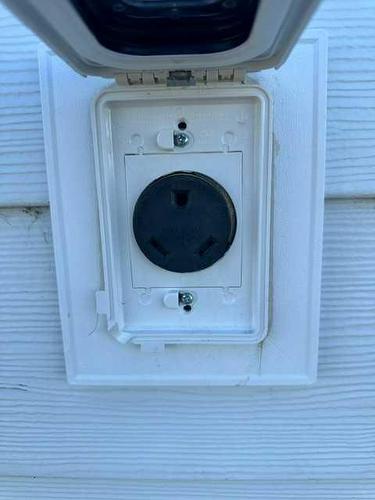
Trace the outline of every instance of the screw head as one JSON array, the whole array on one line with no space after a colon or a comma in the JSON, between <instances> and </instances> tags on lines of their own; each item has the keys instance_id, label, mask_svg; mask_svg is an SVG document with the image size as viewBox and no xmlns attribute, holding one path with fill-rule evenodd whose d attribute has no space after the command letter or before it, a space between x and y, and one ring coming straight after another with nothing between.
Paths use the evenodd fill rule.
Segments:
<instances>
[{"instance_id":1,"label":"screw head","mask_svg":"<svg viewBox=\"0 0 375 500\"><path fill-rule=\"evenodd\" d=\"M192 293L190 292L180 292L179 295L179 300L180 304L185 305L190 305L193 303L194 299L194 297Z\"/></svg>"},{"instance_id":2,"label":"screw head","mask_svg":"<svg viewBox=\"0 0 375 500\"><path fill-rule=\"evenodd\" d=\"M190 140L189 136L186 133L182 132L175 132L174 135L174 145L177 147L181 147L179 148L185 147L189 144Z\"/></svg>"}]
</instances>

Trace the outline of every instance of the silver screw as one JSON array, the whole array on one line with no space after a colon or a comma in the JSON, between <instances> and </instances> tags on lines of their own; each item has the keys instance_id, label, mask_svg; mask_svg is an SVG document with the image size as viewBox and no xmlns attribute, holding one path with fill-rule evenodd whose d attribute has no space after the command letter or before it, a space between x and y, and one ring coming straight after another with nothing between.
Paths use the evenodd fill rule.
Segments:
<instances>
[{"instance_id":1,"label":"silver screw","mask_svg":"<svg viewBox=\"0 0 375 500\"><path fill-rule=\"evenodd\" d=\"M192 293L190 292L180 292L179 295L179 300L180 304L185 305L191 305L194 301L194 297Z\"/></svg>"},{"instance_id":2,"label":"silver screw","mask_svg":"<svg viewBox=\"0 0 375 500\"><path fill-rule=\"evenodd\" d=\"M181 147L179 148L185 147L189 144L190 140L189 136L186 133L182 132L175 132L174 135L174 145L177 147Z\"/></svg>"}]
</instances>

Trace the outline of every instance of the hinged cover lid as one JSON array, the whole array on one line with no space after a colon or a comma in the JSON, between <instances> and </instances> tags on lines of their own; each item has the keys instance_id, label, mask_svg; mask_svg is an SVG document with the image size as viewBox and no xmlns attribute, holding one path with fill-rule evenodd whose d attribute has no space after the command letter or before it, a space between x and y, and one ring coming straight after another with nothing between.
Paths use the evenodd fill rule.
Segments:
<instances>
[{"instance_id":1,"label":"hinged cover lid","mask_svg":"<svg viewBox=\"0 0 375 500\"><path fill-rule=\"evenodd\" d=\"M115 77L125 72L167 70L203 70L213 68L230 68L239 67L251 72L281 65L320 0L72 0L3 0L6 5L73 67L82 74Z\"/></svg>"},{"instance_id":2,"label":"hinged cover lid","mask_svg":"<svg viewBox=\"0 0 375 500\"><path fill-rule=\"evenodd\" d=\"M218 68L195 70L172 70L168 71L164 70L146 71L134 71L130 72L126 71L116 76L117 83L121 85L149 85L164 84L171 87L180 86L192 86L198 83L206 84L218 82L245 82L246 72L238 66L237 68Z\"/></svg>"}]
</instances>

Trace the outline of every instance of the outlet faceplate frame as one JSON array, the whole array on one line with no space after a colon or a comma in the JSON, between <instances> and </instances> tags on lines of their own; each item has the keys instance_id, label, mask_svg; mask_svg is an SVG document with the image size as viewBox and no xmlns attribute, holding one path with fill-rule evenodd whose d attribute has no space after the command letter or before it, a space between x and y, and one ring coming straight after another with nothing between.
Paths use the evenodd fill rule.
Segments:
<instances>
[{"instance_id":1,"label":"outlet faceplate frame","mask_svg":"<svg viewBox=\"0 0 375 500\"><path fill-rule=\"evenodd\" d=\"M252 79L268 91L273 96L274 108L273 139L274 144L273 165L274 177L271 248L273 308L269 332L263 342L256 344L226 344L175 345L161 352L150 342L144 350L130 343L121 346L108 332L104 317L97 315L95 293L103 284L94 162L90 124L90 105L94 96L108 84L100 78L84 78L78 75L49 50L42 49L40 53L40 75L45 147L61 324L68 382L75 385L116 386L304 385L316 381L318 350L323 213L326 107L327 43L324 31L307 31L297 44L287 62L277 71L271 70L252 75Z\"/></svg>"},{"instance_id":2,"label":"outlet faceplate frame","mask_svg":"<svg viewBox=\"0 0 375 500\"><path fill-rule=\"evenodd\" d=\"M92 122L103 261L104 289L99 295L101 302L106 304L105 314L110 333L121 343L162 345L179 344L254 344L264 340L268 330L271 187L271 104L267 93L257 86L241 83L226 85L210 85L199 88L170 88L162 85L136 89L119 87L104 90L94 101L92 109ZM131 229L132 214L136 200L145 187L160 176L177 171L188 171L194 163L195 170L216 180L228 191L237 208L238 225L235 240L225 256L209 268L193 273L172 273L159 268L146 259L138 247ZM172 127L183 117L187 120L192 140L187 149L177 148L167 152L161 151L156 139L160 130ZM163 296L173 290L188 289L198 297L197 305L189 316L178 310L172 312L163 306Z\"/></svg>"}]
</instances>

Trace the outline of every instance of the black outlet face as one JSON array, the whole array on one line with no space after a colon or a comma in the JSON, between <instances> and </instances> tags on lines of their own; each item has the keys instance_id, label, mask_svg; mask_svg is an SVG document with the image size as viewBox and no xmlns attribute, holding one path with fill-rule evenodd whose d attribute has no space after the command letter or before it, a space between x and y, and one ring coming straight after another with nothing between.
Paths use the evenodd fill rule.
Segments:
<instances>
[{"instance_id":1,"label":"black outlet face","mask_svg":"<svg viewBox=\"0 0 375 500\"><path fill-rule=\"evenodd\" d=\"M133 217L133 227L135 238L140 248L146 257L156 265L166 270L181 273L198 271L207 268L219 260L225 254L232 244L236 231L236 213L232 200L224 188L210 177L196 172L174 172L157 179L147 186L138 199L135 206Z\"/></svg>"}]
</instances>

